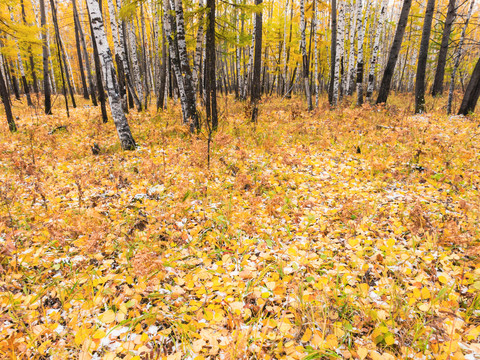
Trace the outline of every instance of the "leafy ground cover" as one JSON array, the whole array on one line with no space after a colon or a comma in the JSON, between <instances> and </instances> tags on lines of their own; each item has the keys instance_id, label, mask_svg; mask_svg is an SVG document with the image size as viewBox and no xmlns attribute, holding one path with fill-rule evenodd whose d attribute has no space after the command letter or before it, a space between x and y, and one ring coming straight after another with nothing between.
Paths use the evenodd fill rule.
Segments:
<instances>
[{"instance_id":1,"label":"leafy ground cover","mask_svg":"<svg viewBox=\"0 0 480 360\"><path fill-rule=\"evenodd\" d=\"M222 124L211 145L209 167L206 135L191 136L180 125L179 106L157 116L154 112L128 114L139 149L132 152L121 152L112 124L100 124L97 110L84 105L73 111L69 121L60 109L50 118L23 108L18 123L21 132L10 135L1 121L0 137L0 353L2 358L103 359L315 359L319 358L392 359L480 359L480 226L480 132L477 119L430 114L415 117L394 107L328 110L322 109L310 114L302 111L301 100L266 99L257 126L249 125L244 107L228 98L221 101ZM92 154L93 143L99 144L100 154Z\"/></svg>"}]
</instances>

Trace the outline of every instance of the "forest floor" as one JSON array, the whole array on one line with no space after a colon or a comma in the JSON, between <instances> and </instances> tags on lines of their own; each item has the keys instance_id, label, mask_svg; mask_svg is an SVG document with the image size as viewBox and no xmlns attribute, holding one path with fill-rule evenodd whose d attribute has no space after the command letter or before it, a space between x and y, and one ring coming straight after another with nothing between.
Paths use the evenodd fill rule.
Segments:
<instances>
[{"instance_id":1,"label":"forest floor","mask_svg":"<svg viewBox=\"0 0 480 360\"><path fill-rule=\"evenodd\" d=\"M58 105L51 117L15 104L19 133L9 134L4 117L0 118L0 358L24 359L321 359L480 359L480 136L479 117L446 117L441 108L423 116L413 116L410 110L400 110L407 100L397 96L387 108L346 108L330 111L324 106L310 114L304 111L303 100L265 99L257 126L247 121L248 109L231 98L220 98L220 127L211 144L209 168L206 134L191 136L180 124L180 110L178 105L161 114L131 112L128 116L139 149L129 152L122 152L112 122L101 124L97 109L84 105L72 110L69 120ZM100 155L92 154L93 143L100 145Z\"/></svg>"}]
</instances>

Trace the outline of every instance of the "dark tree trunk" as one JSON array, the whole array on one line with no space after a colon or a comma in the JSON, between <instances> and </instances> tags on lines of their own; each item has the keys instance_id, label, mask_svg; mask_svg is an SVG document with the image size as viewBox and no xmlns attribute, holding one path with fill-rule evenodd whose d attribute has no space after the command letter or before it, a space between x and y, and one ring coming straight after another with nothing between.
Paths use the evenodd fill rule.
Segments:
<instances>
[{"instance_id":1,"label":"dark tree trunk","mask_svg":"<svg viewBox=\"0 0 480 360\"><path fill-rule=\"evenodd\" d=\"M58 25L57 14L56 9L56 5L54 0L50 0L52 16L55 32L57 44L60 67L63 59L64 70L65 72L65 78L63 72L63 68L61 67L62 78L65 87L65 82L67 83L73 107L76 108L76 103L75 101L73 88L71 84L71 80L67 64L66 57L62 42ZM68 115L68 109L67 113Z\"/></svg>"},{"instance_id":2,"label":"dark tree trunk","mask_svg":"<svg viewBox=\"0 0 480 360\"><path fill-rule=\"evenodd\" d=\"M67 117L69 117L69 110L67 93L67 89L65 81L64 71L63 66L61 52L61 48L57 31L56 30L56 34L57 36L55 38L57 46L57 53L59 64L61 76L62 84L62 89L65 101L65 105L66 109ZM53 20L55 24L56 22L56 16L53 15L54 13L54 5L53 0L51 0L52 11Z\"/></svg>"},{"instance_id":3,"label":"dark tree trunk","mask_svg":"<svg viewBox=\"0 0 480 360\"><path fill-rule=\"evenodd\" d=\"M76 4L75 1L71 1L74 9L74 28L76 44L77 55L78 59L80 75L82 84L83 91L83 95L86 100L89 100L89 97L88 88L85 75L83 62L82 57L80 38L79 26L77 16Z\"/></svg>"},{"instance_id":4,"label":"dark tree trunk","mask_svg":"<svg viewBox=\"0 0 480 360\"><path fill-rule=\"evenodd\" d=\"M258 11L255 16L255 31L256 29L255 38L254 61L253 77L252 82L251 98L251 102L253 106L252 111L252 122L256 122L258 115L258 108L257 104L261 97L261 84L260 80L261 74L261 67L262 45L262 11ZM264 0L255 0L255 5L261 5Z\"/></svg>"},{"instance_id":5,"label":"dark tree trunk","mask_svg":"<svg viewBox=\"0 0 480 360\"><path fill-rule=\"evenodd\" d=\"M80 39L83 51L83 55L84 57L87 75L89 88L89 92L93 105L96 106L98 105L96 96L95 91L95 87L94 83L90 64L89 55L87 51L86 43L84 33L80 21L76 5L76 0L72 0L74 20L78 28L79 39Z\"/></svg>"},{"instance_id":6,"label":"dark tree trunk","mask_svg":"<svg viewBox=\"0 0 480 360\"><path fill-rule=\"evenodd\" d=\"M98 94L98 98L100 102L101 107L102 119L103 123L108 122L108 116L106 108L106 100L102 77L102 72L100 60L97 45L95 40L95 36L93 28L91 19L90 12L88 12L89 18L89 24L91 32L93 49L94 51L94 57L96 77L97 88ZM101 2L99 2L100 8L101 13Z\"/></svg>"},{"instance_id":7,"label":"dark tree trunk","mask_svg":"<svg viewBox=\"0 0 480 360\"><path fill-rule=\"evenodd\" d=\"M6 70L7 74L11 75L10 76L12 89L16 99L19 100L21 100L19 88L19 85L16 77L14 73L14 69L12 64L11 61L9 66L5 60L4 63Z\"/></svg>"},{"instance_id":8,"label":"dark tree trunk","mask_svg":"<svg viewBox=\"0 0 480 360\"><path fill-rule=\"evenodd\" d=\"M166 42L164 29L162 23L162 62L160 72L160 82L157 97L157 110L165 108L165 93L167 69L167 62L168 62Z\"/></svg>"},{"instance_id":9,"label":"dark tree trunk","mask_svg":"<svg viewBox=\"0 0 480 360\"><path fill-rule=\"evenodd\" d=\"M394 72L395 67L401 47L402 42L408 20L408 16L411 8L412 0L404 0L400 16L395 35L394 39L389 55L387 63L382 79L376 104L386 103L389 93L392 79Z\"/></svg>"},{"instance_id":10,"label":"dark tree trunk","mask_svg":"<svg viewBox=\"0 0 480 360\"><path fill-rule=\"evenodd\" d=\"M215 0L207 0L208 24L206 35L205 71L204 77L205 85L205 94L206 100L205 104L206 114L206 120L210 130L214 131L218 128L218 123L216 95L216 55L215 32ZM209 144L210 142L210 134L209 136Z\"/></svg>"},{"instance_id":11,"label":"dark tree trunk","mask_svg":"<svg viewBox=\"0 0 480 360\"><path fill-rule=\"evenodd\" d=\"M477 62L468 85L458 113L460 115L466 115L469 113L474 112L478 99L480 95L480 57Z\"/></svg>"},{"instance_id":12,"label":"dark tree trunk","mask_svg":"<svg viewBox=\"0 0 480 360\"><path fill-rule=\"evenodd\" d=\"M138 111L142 111L142 105L138 96L135 89L132 72L130 66L129 56L129 52L127 44L127 23L124 21L122 21L122 29L121 29L123 37L123 44L119 45L124 47L125 64L124 68L126 83L129 94L129 107L132 108L134 103Z\"/></svg>"},{"instance_id":13,"label":"dark tree trunk","mask_svg":"<svg viewBox=\"0 0 480 360\"><path fill-rule=\"evenodd\" d=\"M46 33L46 20L45 5L44 0L39 0L40 11L41 15L42 39L43 68L44 93L44 97L45 113L46 115L52 114L51 103L51 93L49 79L49 71L48 64L49 66L48 51L48 47Z\"/></svg>"},{"instance_id":14,"label":"dark tree trunk","mask_svg":"<svg viewBox=\"0 0 480 360\"><path fill-rule=\"evenodd\" d=\"M445 73L445 69L450 36L452 27L456 16L456 0L449 0L448 10L443 31L441 45L438 56L438 60L436 70L434 81L432 88L432 95L435 96L443 94L443 85Z\"/></svg>"},{"instance_id":15,"label":"dark tree trunk","mask_svg":"<svg viewBox=\"0 0 480 360\"><path fill-rule=\"evenodd\" d=\"M4 105L7 121L9 128L10 131L13 132L17 131L17 128L15 123L14 120L11 108L10 99L5 81L2 70L0 68L0 95L2 99L2 101Z\"/></svg>"},{"instance_id":16,"label":"dark tree trunk","mask_svg":"<svg viewBox=\"0 0 480 360\"><path fill-rule=\"evenodd\" d=\"M332 0L331 21L331 52L330 75L330 79L328 93L328 97L330 105L333 105L334 80L335 74L335 67L337 34L337 17L336 0Z\"/></svg>"},{"instance_id":17,"label":"dark tree trunk","mask_svg":"<svg viewBox=\"0 0 480 360\"><path fill-rule=\"evenodd\" d=\"M428 55L428 51L431 29L433 20L433 16L435 7L435 0L428 0L426 8L424 24L422 33L422 37L420 45L418 62L417 65L417 69L415 89L415 113L421 113L425 112L425 96L426 78L426 70Z\"/></svg>"},{"instance_id":18,"label":"dark tree trunk","mask_svg":"<svg viewBox=\"0 0 480 360\"><path fill-rule=\"evenodd\" d=\"M178 87L182 108L183 122L189 125L191 133L199 129L199 122L195 99L195 91L193 87L193 78L189 63L186 45L184 19L182 1L180 0L165 1L165 30L170 48L171 61ZM172 6L174 7L176 18L173 15L171 10Z\"/></svg>"}]
</instances>

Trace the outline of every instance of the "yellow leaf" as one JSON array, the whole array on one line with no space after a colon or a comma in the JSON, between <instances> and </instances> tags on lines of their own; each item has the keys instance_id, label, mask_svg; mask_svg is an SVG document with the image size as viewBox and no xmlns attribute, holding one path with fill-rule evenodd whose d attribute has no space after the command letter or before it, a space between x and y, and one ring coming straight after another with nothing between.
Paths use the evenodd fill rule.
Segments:
<instances>
[{"instance_id":1,"label":"yellow leaf","mask_svg":"<svg viewBox=\"0 0 480 360\"><path fill-rule=\"evenodd\" d=\"M423 304L419 304L418 308L422 311L426 312L427 311L430 309L430 305L427 303L421 303Z\"/></svg>"},{"instance_id":2,"label":"yellow leaf","mask_svg":"<svg viewBox=\"0 0 480 360\"><path fill-rule=\"evenodd\" d=\"M475 340L480 334L480 326L476 327L474 327L469 330L468 331L465 335L467 340L470 341Z\"/></svg>"},{"instance_id":3,"label":"yellow leaf","mask_svg":"<svg viewBox=\"0 0 480 360\"><path fill-rule=\"evenodd\" d=\"M314 347L319 348L323 343L323 341L320 335L315 333L312 339L311 343Z\"/></svg>"},{"instance_id":4,"label":"yellow leaf","mask_svg":"<svg viewBox=\"0 0 480 360\"><path fill-rule=\"evenodd\" d=\"M351 247L355 247L359 242L360 241L356 238L351 237L353 238L348 239L348 242Z\"/></svg>"},{"instance_id":5,"label":"yellow leaf","mask_svg":"<svg viewBox=\"0 0 480 360\"><path fill-rule=\"evenodd\" d=\"M100 321L101 321L106 324L112 323L115 319L115 314L112 310L108 310L99 316Z\"/></svg>"},{"instance_id":6,"label":"yellow leaf","mask_svg":"<svg viewBox=\"0 0 480 360\"><path fill-rule=\"evenodd\" d=\"M310 328L307 328L301 339L302 342L308 342L312 336L312 332Z\"/></svg>"},{"instance_id":7,"label":"yellow leaf","mask_svg":"<svg viewBox=\"0 0 480 360\"><path fill-rule=\"evenodd\" d=\"M413 296L415 299L419 299L421 297L421 293L419 289L418 288L414 288L413 292Z\"/></svg>"},{"instance_id":8,"label":"yellow leaf","mask_svg":"<svg viewBox=\"0 0 480 360\"><path fill-rule=\"evenodd\" d=\"M424 287L421 291L421 295L422 299L430 299L431 295L429 290L427 289L429 288Z\"/></svg>"},{"instance_id":9,"label":"yellow leaf","mask_svg":"<svg viewBox=\"0 0 480 360\"><path fill-rule=\"evenodd\" d=\"M336 336L332 334L331 334L327 336L326 341L330 349L334 349L335 348L338 346L338 341Z\"/></svg>"},{"instance_id":10,"label":"yellow leaf","mask_svg":"<svg viewBox=\"0 0 480 360\"><path fill-rule=\"evenodd\" d=\"M192 349L195 353L199 353L202 349L205 344L206 344L205 340L201 339L197 340L192 343Z\"/></svg>"},{"instance_id":11,"label":"yellow leaf","mask_svg":"<svg viewBox=\"0 0 480 360\"><path fill-rule=\"evenodd\" d=\"M104 331L100 329L99 329L93 334L93 338L96 339L101 339L105 337L106 335L105 331Z\"/></svg>"},{"instance_id":12,"label":"yellow leaf","mask_svg":"<svg viewBox=\"0 0 480 360\"><path fill-rule=\"evenodd\" d=\"M360 359L361 360L365 359L368 354L368 350L366 348L362 347L360 347L359 349L358 347L357 353Z\"/></svg>"},{"instance_id":13,"label":"yellow leaf","mask_svg":"<svg viewBox=\"0 0 480 360\"><path fill-rule=\"evenodd\" d=\"M393 334L389 333L385 336L384 340L386 344L387 345L389 346L394 344L395 342L395 340Z\"/></svg>"},{"instance_id":14,"label":"yellow leaf","mask_svg":"<svg viewBox=\"0 0 480 360\"><path fill-rule=\"evenodd\" d=\"M88 335L89 334L89 330L84 328L81 328L76 332L74 340L76 345L78 346L81 345Z\"/></svg>"},{"instance_id":15,"label":"yellow leaf","mask_svg":"<svg viewBox=\"0 0 480 360\"><path fill-rule=\"evenodd\" d=\"M387 241L387 247L389 248L393 248L393 247L395 244L395 239L393 238L389 238Z\"/></svg>"}]
</instances>

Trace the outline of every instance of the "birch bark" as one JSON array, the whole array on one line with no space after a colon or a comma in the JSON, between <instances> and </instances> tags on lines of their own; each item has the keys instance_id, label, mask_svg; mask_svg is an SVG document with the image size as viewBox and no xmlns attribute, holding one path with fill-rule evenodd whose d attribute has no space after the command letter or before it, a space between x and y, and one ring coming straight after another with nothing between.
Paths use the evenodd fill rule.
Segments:
<instances>
[{"instance_id":1,"label":"birch bark","mask_svg":"<svg viewBox=\"0 0 480 360\"><path fill-rule=\"evenodd\" d=\"M385 19L387 0L383 0L381 5L378 23L377 24L377 30L375 36L370 63L368 78L366 97L367 101L370 101L373 93L375 80L375 74L376 68L378 61L378 56L380 44L380 37L382 33L383 28L383 24Z\"/></svg>"},{"instance_id":2,"label":"birch bark","mask_svg":"<svg viewBox=\"0 0 480 360\"><path fill-rule=\"evenodd\" d=\"M45 5L44 0L40 0L39 7L40 5L40 13L42 32L41 30L42 44L43 64L44 100L45 114L51 114L51 98L49 78L49 58L47 37L46 26L46 16Z\"/></svg>"},{"instance_id":3,"label":"birch bark","mask_svg":"<svg viewBox=\"0 0 480 360\"><path fill-rule=\"evenodd\" d=\"M23 62L20 52L20 49L18 45L18 41L17 38L14 38L15 42L15 44L18 50L17 55L18 61L18 65L22 79L23 88L26 95L27 101L28 106L33 106L33 104L31 98L28 84L26 78ZM13 24L15 21L13 14L13 12L11 12L11 18Z\"/></svg>"},{"instance_id":4,"label":"birch bark","mask_svg":"<svg viewBox=\"0 0 480 360\"><path fill-rule=\"evenodd\" d=\"M362 0L357 0L357 23L358 45L357 64L356 69L357 75L356 80L357 102L359 106L363 104L363 72L364 66L363 51L365 30L363 25L362 18Z\"/></svg>"},{"instance_id":5,"label":"birch bark","mask_svg":"<svg viewBox=\"0 0 480 360\"><path fill-rule=\"evenodd\" d=\"M305 12L305 7L304 0L300 0L300 12L301 18L300 22L301 40L301 50L303 62L303 73L304 87L307 99L308 111L312 111L313 109L312 100L309 81L309 68L307 51L306 46L306 35Z\"/></svg>"},{"instance_id":6,"label":"birch bark","mask_svg":"<svg viewBox=\"0 0 480 360\"><path fill-rule=\"evenodd\" d=\"M333 95L333 104L334 106L338 105L341 82L340 75L341 61L343 56L344 46L344 5L340 4L338 16L338 20L336 48L336 53L334 74Z\"/></svg>"},{"instance_id":7,"label":"birch bark","mask_svg":"<svg viewBox=\"0 0 480 360\"><path fill-rule=\"evenodd\" d=\"M76 0L72 0L73 9L74 21L77 27L79 36L80 42L83 52L89 87L89 93L91 97L93 105L96 106L98 105L95 92L95 87L92 74L90 63L89 55L87 51L86 43L84 34L83 29L81 25L79 12L77 9Z\"/></svg>"},{"instance_id":8,"label":"birch bark","mask_svg":"<svg viewBox=\"0 0 480 360\"><path fill-rule=\"evenodd\" d=\"M347 80L347 94L352 95L354 90L355 76L354 65L355 67L355 33L357 28L358 16L358 11L359 3L361 3L361 0L357 0L355 4L355 12L356 16L353 16L351 20L350 35L350 40L349 38L350 45L348 65ZM353 5L354 0L352 0L352 9Z\"/></svg>"},{"instance_id":9,"label":"birch bark","mask_svg":"<svg viewBox=\"0 0 480 360\"><path fill-rule=\"evenodd\" d=\"M452 112L453 95L455 86L455 81L456 73L458 70L463 51L463 46L465 39L465 37L469 22L472 15L473 10L475 2L475 0L471 0L470 6L466 18L464 27L463 27L459 43L456 51L454 63L450 81L449 94L447 104L447 114L451 114Z\"/></svg>"},{"instance_id":10,"label":"birch bark","mask_svg":"<svg viewBox=\"0 0 480 360\"><path fill-rule=\"evenodd\" d=\"M201 74L200 63L201 65L201 57L203 49L204 36L203 21L203 11L198 21L199 21L199 25L197 33L196 42L193 71L192 72L193 79L194 89L198 89L199 78ZM199 5L202 9L205 6L203 0L199 0Z\"/></svg>"},{"instance_id":11,"label":"birch bark","mask_svg":"<svg viewBox=\"0 0 480 360\"><path fill-rule=\"evenodd\" d=\"M136 145L131 132L129 125L122 107L121 98L119 91L112 55L108 43L104 27L102 16L98 2L95 0L87 0L87 4L94 36L98 51L104 74L106 87L113 120L121 143L122 149L127 150L131 150L135 149Z\"/></svg>"},{"instance_id":12,"label":"birch bark","mask_svg":"<svg viewBox=\"0 0 480 360\"><path fill-rule=\"evenodd\" d=\"M143 89L140 71L137 54L137 47L136 36L133 22L129 23L124 23L127 29L128 37L130 48L130 58L133 70L133 82L135 89L138 94L138 99L142 105L144 98Z\"/></svg>"}]
</instances>

